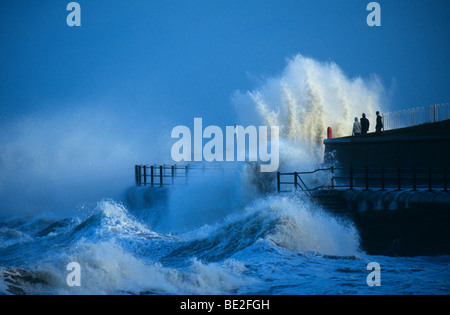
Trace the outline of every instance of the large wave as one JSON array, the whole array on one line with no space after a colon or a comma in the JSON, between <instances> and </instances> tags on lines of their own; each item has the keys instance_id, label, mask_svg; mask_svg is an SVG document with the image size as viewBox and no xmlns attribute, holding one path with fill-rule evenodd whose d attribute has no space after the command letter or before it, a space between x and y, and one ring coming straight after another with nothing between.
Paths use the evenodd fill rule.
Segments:
<instances>
[{"instance_id":1,"label":"large wave","mask_svg":"<svg viewBox=\"0 0 450 315\"><path fill-rule=\"evenodd\" d=\"M206 173L196 178L189 178L189 184L164 188L151 188L165 201L146 207L133 208L125 201L102 200L94 208L87 204L82 206L82 211L72 211L71 216L62 220L41 214L30 219L0 223L0 293L62 294L85 293L206 294L254 292L253 288L259 286L258 272L246 260L249 256L270 264L292 253L299 255L328 255L344 257L360 255L358 233L350 223L336 218L300 194L273 194L273 174L261 174L258 167L243 163L225 173L215 174ZM328 126L332 126L335 136L350 134L353 117L366 112L370 118L375 110L381 110L382 87L378 80L348 79L335 63L322 63L299 55L292 58L279 76L267 79L253 91L235 93L232 102L241 118L240 125L267 125L280 127L280 168L292 171L317 167L323 161L323 141ZM70 288L66 283L66 266L74 260L82 266L82 286ZM135 193L138 199L144 188ZM3 155L2 163L8 162Z\"/></svg>"},{"instance_id":2,"label":"large wave","mask_svg":"<svg viewBox=\"0 0 450 315\"><path fill-rule=\"evenodd\" d=\"M92 214L83 220L68 221L64 220L54 223L40 231L29 231L28 239L0 249L0 265L9 267L0 269L0 293L55 294L115 294L119 293L174 294L212 294L236 289L245 284L243 278L239 276L243 269L241 264L231 259L218 263L203 263L194 258L187 260L180 269L165 267L158 261L161 256L165 256L182 244L182 240L154 232L140 222L122 205L109 199L98 203ZM70 288L66 283L67 272L65 268L69 262L78 262L82 267L82 286Z\"/></svg>"},{"instance_id":3,"label":"large wave","mask_svg":"<svg viewBox=\"0 0 450 315\"><path fill-rule=\"evenodd\" d=\"M334 136L340 136L351 135L354 117L360 117L364 112L369 119L374 119L376 110L383 112L385 105L384 88L379 79L375 76L368 80L360 78L348 78L336 63L330 62L321 62L303 56L299 54L288 60L287 66L280 75L264 79L259 87L251 91L243 92L238 91L234 93L233 104L242 122L258 125L280 126L280 162L283 167L298 167L309 168L321 163L323 159L323 141L326 137L328 127L332 127Z\"/></svg>"},{"instance_id":4,"label":"large wave","mask_svg":"<svg viewBox=\"0 0 450 315\"><path fill-rule=\"evenodd\" d=\"M268 242L272 248L278 247L305 254L312 252L327 255L358 255L357 233L350 227L342 224L332 217L296 198L273 196L266 199L257 199L239 212L226 216L212 224L175 236L157 233L148 225L139 220L122 205L110 200L100 202L91 215L84 219L58 221L39 231L3 231L2 237L8 238L10 245L0 249L0 265L9 267L0 270L2 293L53 294L114 294L118 293L173 294L222 294L248 290L250 285L257 283L257 279L249 278L245 275L247 267L234 256L262 242ZM66 264L74 261L82 266L82 286L71 288L66 285ZM203 217L202 213L194 213L190 215Z\"/></svg>"}]
</instances>

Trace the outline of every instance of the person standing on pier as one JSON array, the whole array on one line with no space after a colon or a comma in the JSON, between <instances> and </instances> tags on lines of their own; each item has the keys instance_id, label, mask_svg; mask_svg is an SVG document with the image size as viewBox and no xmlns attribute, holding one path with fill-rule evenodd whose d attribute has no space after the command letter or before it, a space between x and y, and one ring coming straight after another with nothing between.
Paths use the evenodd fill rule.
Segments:
<instances>
[{"instance_id":1,"label":"person standing on pier","mask_svg":"<svg viewBox=\"0 0 450 315\"><path fill-rule=\"evenodd\" d=\"M375 130L376 128L376 133L381 133L381 132L383 128L383 123L382 118L378 110L376 113L377 116L376 121L376 125Z\"/></svg>"},{"instance_id":2,"label":"person standing on pier","mask_svg":"<svg viewBox=\"0 0 450 315\"><path fill-rule=\"evenodd\" d=\"M366 114L364 113L363 112L362 117L360 120L361 128L361 133L366 135L369 129L370 124L368 119L366 118Z\"/></svg>"},{"instance_id":3,"label":"person standing on pier","mask_svg":"<svg viewBox=\"0 0 450 315\"><path fill-rule=\"evenodd\" d=\"M353 126L353 131L352 135L355 136L357 136L361 134L361 125L357 117L355 117L355 120Z\"/></svg>"}]
</instances>

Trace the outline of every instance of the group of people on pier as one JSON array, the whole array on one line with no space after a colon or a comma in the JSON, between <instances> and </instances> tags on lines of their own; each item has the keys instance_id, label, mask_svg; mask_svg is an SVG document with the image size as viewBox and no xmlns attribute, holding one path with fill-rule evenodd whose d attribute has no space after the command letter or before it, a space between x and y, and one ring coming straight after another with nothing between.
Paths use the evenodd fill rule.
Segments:
<instances>
[{"instance_id":1,"label":"group of people on pier","mask_svg":"<svg viewBox=\"0 0 450 315\"><path fill-rule=\"evenodd\" d=\"M353 126L353 130L352 135L354 136L367 134L369 130L370 123L368 119L366 118L366 114L362 112L362 116L359 120L356 116ZM378 110L376 113L377 116L376 121L376 125L375 127L376 133L381 133L384 127L383 126L383 121L382 117L379 112Z\"/></svg>"}]
</instances>

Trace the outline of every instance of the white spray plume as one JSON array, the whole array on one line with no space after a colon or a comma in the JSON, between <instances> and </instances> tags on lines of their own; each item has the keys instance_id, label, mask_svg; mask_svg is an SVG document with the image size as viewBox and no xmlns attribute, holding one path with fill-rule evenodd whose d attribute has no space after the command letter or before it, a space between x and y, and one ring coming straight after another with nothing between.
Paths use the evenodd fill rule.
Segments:
<instances>
[{"instance_id":1,"label":"white spray plume","mask_svg":"<svg viewBox=\"0 0 450 315\"><path fill-rule=\"evenodd\" d=\"M280 127L280 162L287 166L295 166L310 167L321 163L323 159L323 141L326 137L328 127L332 128L334 137L351 135L354 117L361 117L362 113L366 113L367 117L373 121L377 110L383 111L384 94L385 90L377 77L373 76L367 81L359 77L351 79L345 75L338 65L332 62L320 62L303 56L299 54L288 60L287 66L279 76L265 79L262 85L254 90L243 93L237 91L233 97L233 102L240 119L247 121L253 118L253 124L260 124Z\"/></svg>"}]
</instances>

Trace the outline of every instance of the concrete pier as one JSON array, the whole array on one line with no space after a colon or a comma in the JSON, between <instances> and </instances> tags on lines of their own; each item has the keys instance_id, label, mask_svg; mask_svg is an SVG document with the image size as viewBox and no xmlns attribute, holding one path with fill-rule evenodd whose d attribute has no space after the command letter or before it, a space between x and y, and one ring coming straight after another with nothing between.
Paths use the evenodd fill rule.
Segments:
<instances>
[{"instance_id":1,"label":"concrete pier","mask_svg":"<svg viewBox=\"0 0 450 315\"><path fill-rule=\"evenodd\" d=\"M450 168L450 120L441 122L426 124L418 126L382 132L381 134L371 133L361 136L346 137L324 140L325 148L325 162L340 167L399 167L408 168L417 167Z\"/></svg>"},{"instance_id":2,"label":"concrete pier","mask_svg":"<svg viewBox=\"0 0 450 315\"><path fill-rule=\"evenodd\" d=\"M325 148L325 162L335 167L348 168L375 168L383 170L381 177L383 183L382 187L367 189L343 189L337 193L346 205L346 209L360 234L362 250L374 255L405 256L436 255L450 255L450 194L448 190L448 169L450 169L450 120L441 122L433 123L412 127L387 131L380 134L371 133L363 136L347 137L324 140ZM370 176L362 176L365 182L381 182L378 174ZM384 180L385 176L391 179L390 189L384 191ZM419 169L429 170L420 174ZM391 188L397 184L399 189Z\"/></svg>"}]
</instances>

